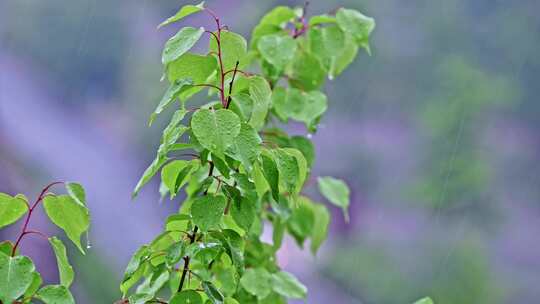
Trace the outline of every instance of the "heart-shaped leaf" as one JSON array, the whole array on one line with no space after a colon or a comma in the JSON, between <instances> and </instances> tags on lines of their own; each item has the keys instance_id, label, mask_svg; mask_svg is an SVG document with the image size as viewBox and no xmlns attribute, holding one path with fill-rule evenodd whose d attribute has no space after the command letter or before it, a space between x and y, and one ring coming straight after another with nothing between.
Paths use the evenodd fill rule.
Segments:
<instances>
[{"instance_id":1,"label":"heart-shaped leaf","mask_svg":"<svg viewBox=\"0 0 540 304\"><path fill-rule=\"evenodd\" d=\"M90 218L88 209L75 201L71 196L65 195L47 195L43 201L44 208L48 216L54 224L63 229L68 237L84 255L84 251L81 245L80 240L80 235L89 228Z\"/></svg>"}]
</instances>

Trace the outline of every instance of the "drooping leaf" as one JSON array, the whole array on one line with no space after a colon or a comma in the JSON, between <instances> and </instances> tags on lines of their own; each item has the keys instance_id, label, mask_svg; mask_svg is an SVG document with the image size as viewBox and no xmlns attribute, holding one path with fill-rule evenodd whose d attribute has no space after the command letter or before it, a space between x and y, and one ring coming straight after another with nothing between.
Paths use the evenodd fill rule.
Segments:
<instances>
[{"instance_id":1,"label":"drooping leaf","mask_svg":"<svg viewBox=\"0 0 540 304\"><path fill-rule=\"evenodd\" d=\"M256 160L260 153L260 145L262 141L257 132L248 124L242 123L241 127L240 132L234 139L232 144L229 149L227 155L234 159L239 160L244 166L245 170L251 171L252 165L255 160Z\"/></svg>"},{"instance_id":2,"label":"drooping leaf","mask_svg":"<svg viewBox=\"0 0 540 304\"><path fill-rule=\"evenodd\" d=\"M296 40L290 36L285 34L275 34L271 35L267 35L260 38L258 42L258 48L261 55L264 59L273 65L280 70L283 70L285 67L293 58L297 48Z\"/></svg>"},{"instance_id":3,"label":"drooping leaf","mask_svg":"<svg viewBox=\"0 0 540 304\"><path fill-rule=\"evenodd\" d=\"M177 33L166 42L162 55L162 62L164 66L166 66L173 61L177 59L184 54L190 50L196 43L200 38L204 32L204 28L183 27L185 28L180 29Z\"/></svg>"},{"instance_id":4,"label":"drooping leaf","mask_svg":"<svg viewBox=\"0 0 540 304\"><path fill-rule=\"evenodd\" d=\"M364 47L368 53L370 53L369 42L369 37L371 33L375 27L375 22L373 18L368 17L364 15L358 11L352 9L340 8L336 14L337 22L340 28L344 31L351 33L356 39L360 46Z\"/></svg>"},{"instance_id":5,"label":"drooping leaf","mask_svg":"<svg viewBox=\"0 0 540 304\"><path fill-rule=\"evenodd\" d=\"M306 298L307 292L307 288L295 277L291 274L284 271L280 271L272 274L272 286L274 291L283 296L289 298L293 298L297 299Z\"/></svg>"},{"instance_id":6,"label":"drooping leaf","mask_svg":"<svg viewBox=\"0 0 540 304\"><path fill-rule=\"evenodd\" d=\"M166 262L169 267L173 266L178 263L183 256L185 244L182 241L174 243L171 247L168 248L166 258Z\"/></svg>"},{"instance_id":7,"label":"drooping leaf","mask_svg":"<svg viewBox=\"0 0 540 304\"><path fill-rule=\"evenodd\" d=\"M287 222L287 227L292 236L293 236L299 245L299 246L303 247L303 244L306 239L311 236L315 225L315 217L313 212L305 198L302 197L298 199L298 206L292 209L292 213Z\"/></svg>"},{"instance_id":8,"label":"drooping leaf","mask_svg":"<svg viewBox=\"0 0 540 304\"><path fill-rule=\"evenodd\" d=\"M328 228L330 221L330 214L328 210L323 204L317 204L313 203L311 207L314 217L314 221L315 225L313 227L311 234L311 239L310 248L311 252L315 255L322 243L326 240L328 233Z\"/></svg>"},{"instance_id":9,"label":"drooping leaf","mask_svg":"<svg viewBox=\"0 0 540 304\"><path fill-rule=\"evenodd\" d=\"M237 61L240 63L239 66L240 68L246 66L247 62L247 43L244 37L236 33L228 31L221 31L221 46L223 65L225 71L234 69ZM210 44L209 49L217 54L218 50L218 47L215 39L212 37L210 40Z\"/></svg>"},{"instance_id":10,"label":"drooping leaf","mask_svg":"<svg viewBox=\"0 0 540 304\"><path fill-rule=\"evenodd\" d=\"M191 126L194 134L201 145L221 157L225 151L232 143L234 138L240 133L241 125L239 117L232 111L224 109L216 110L200 109L194 113L191 122Z\"/></svg>"},{"instance_id":11,"label":"drooping leaf","mask_svg":"<svg viewBox=\"0 0 540 304\"><path fill-rule=\"evenodd\" d=\"M169 87L160 101L158 105L154 111L151 115L149 121L149 125L151 125L157 116L166 108L172 103L176 100L182 89L186 86L193 84L193 80L186 78L181 78L183 79L178 79L173 82Z\"/></svg>"},{"instance_id":12,"label":"drooping leaf","mask_svg":"<svg viewBox=\"0 0 540 304\"><path fill-rule=\"evenodd\" d=\"M195 199L191 207L191 215L192 215L194 224L198 226L201 230L206 231L209 229L219 227L219 224L226 206L226 198L223 196L213 196L207 195Z\"/></svg>"},{"instance_id":13,"label":"drooping leaf","mask_svg":"<svg viewBox=\"0 0 540 304\"><path fill-rule=\"evenodd\" d=\"M169 302L169 304L203 304L203 301L201 296L197 291L191 290L184 290L178 293L177 293L173 296Z\"/></svg>"},{"instance_id":14,"label":"drooping leaf","mask_svg":"<svg viewBox=\"0 0 540 304\"><path fill-rule=\"evenodd\" d=\"M11 257L1 252L0 253L0 302L5 303L11 303L24 294L27 289L31 286L34 278L33 273L35 270L35 266L29 258L24 256L19 256Z\"/></svg>"},{"instance_id":15,"label":"drooping leaf","mask_svg":"<svg viewBox=\"0 0 540 304\"><path fill-rule=\"evenodd\" d=\"M65 286L61 285L49 285L40 289L36 294L36 298L42 301L46 304L75 304L75 300L69 290Z\"/></svg>"},{"instance_id":16,"label":"drooping leaf","mask_svg":"<svg viewBox=\"0 0 540 304\"><path fill-rule=\"evenodd\" d=\"M69 288L74 278L74 273L73 269L68 260L66 248L61 240L55 237L50 237L49 241L54 251L56 257L59 273L61 285L65 286L65 287Z\"/></svg>"},{"instance_id":17,"label":"drooping leaf","mask_svg":"<svg viewBox=\"0 0 540 304\"><path fill-rule=\"evenodd\" d=\"M160 24L159 24L158 28L160 28L164 26L178 21L190 15L201 11L204 10L204 1L196 5L186 5L181 8L176 14L170 17L164 21Z\"/></svg>"},{"instance_id":18,"label":"drooping leaf","mask_svg":"<svg viewBox=\"0 0 540 304\"><path fill-rule=\"evenodd\" d=\"M20 195L13 197L4 193L0 193L0 228L11 224L15 222L25 214L28 210L28 206L24 196Z\"/></svg>"},{"instance_id":19,"label":"drooping leaf","mask_svg":"<svg viewBox=\"0 0 540 304\"><path fill-rule=\"evenodd\" d=\"M348 35L344 32L336 25L313 29L309 33L309 43L311 51L319 58L323 66L328 73L330 79L333 79L337 75L336 68L337 61L343 52L348 51L345 49L348 37Z\"/></svg>"},{"instance_id":20,"label":"drooping leaf","mask_svg":"<svg viewBox=\"0 0 540 304\"><path fill-rule=\"evenodd\" d=\"M337 206L341 207L343 211L345 219L348 221L348 208L350 201L350 192L349 188L345 182L341 180L330 177L318 177L318 184L320 192L332 203Z\"/></svg>"},{"instance_id":21,"label":"drooping leaf","mask_svg":"<svg viewBox=\"0 0 540 304\"><path fill-rule=\"evenodd\" d=\"M270 105L272 92L269 84L264 77L256 76L251 78L249 90L250 95L253 101L252 115L249 124L256 130L260 130L264 124L266 119L267 113Z\"/></svg>"},{"instance_id":22,"label":"drooping leaf","mask_svg":"<svg viewBox=\"0 0 540 304\"><path fill-rule=\"evenodd\" d=\"M79 183L69 182L71 183L66 183L66 188L68 193L75 201L83 206L86 206L86 194L84 188Z\"/></svg>"},{"instance_id":23,"label":"drooping leaf","mask_svg":"<svg viewBox=\"0 0 540 304\"><path fill-rule=\"evenodd\" d=\"M269 295L272 290L272 277L270 273L266 269L262 268L251 268L246 270L240 281L240 283L245 290L259 299L262 299Z\"/></svg>"},{"instance_id":24,"label":"drooping leaf","mask_svg":"<svg viewBox=\"0 0 540 304\"><path fill-rule=\"evenodd\" d=\"M335 75L339 75L353 62L356 57L358 53L359 45L353 40L355 39L351 35L347 35L346 38L345 45L341 53L336 58L334 62L334 66L333 73Z\"/></svg>"},{"instance_id":25,"label":"drooping leaf","mask_svg":"<svg viewBox=\"0 0 540 304\"><path fill-rule=\"evenodd\" d=\"M90 219L89 210L85 207L80 205L71 197L67 195L47 195L43 201L44 208L48 216L54 224L63 229L68 237L84 255L84 250L81 245L80 240L81 234L89 229Z\"/></svg>"}]
</instances>

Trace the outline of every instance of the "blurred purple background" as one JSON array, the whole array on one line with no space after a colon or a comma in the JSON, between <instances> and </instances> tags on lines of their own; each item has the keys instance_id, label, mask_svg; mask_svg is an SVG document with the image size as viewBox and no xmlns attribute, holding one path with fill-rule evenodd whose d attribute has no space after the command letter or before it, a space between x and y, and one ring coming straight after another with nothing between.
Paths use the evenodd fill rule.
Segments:
<instances>
[{"instance_id":1,"label":"blurred purple background","mask_svg":"<svg viewBox=\"0 0 540 304\"><path fill-rule=\"evenodd\" d=\"M348 71L326 86L331 106L314 138L318 150L314 174L343 176L352 187L351 222L346 225L334 207L330 238L316 258L301 250L289 239L280 254L282 266L298 275L310 289L308 303L410 303L425 295L432 296L437 303L537 303L540 298L540 246L536 238L540 233L540 105L537 101L540 66L540 3L534 0L512 1L465 0L423 1L313 0L309 12L319 14L344 6L358 9L378 21L372 43L373 57L361 54ZM159 142L161 126L146 127L147 118L164 90L161 77L160 54L164 41L175 31L175 27L158 31L155 26L187 1L1 0L0 5L0 191L34 197L44 185L53 180L77 180L86 186L93 221L89 237L92 246L84 258L71 249L70 257L77 270L75 288L79 303L110 303L121 296L117 286L131 252L160 232L164 218L178 206L159 202L157 182L145 188L135 202L129 196ZM247 35L265 12L278 4L303 5L294 1L207 0L231 30ZM22 251L33 258L47 282L58 280L53 254L45 240L30 237L23 242ZM40 215L32 225L52 235L57 230ZM212 25L204 14L187 18L185 24ZM2 239L15 239L19 226L14 225L0 232ZM293 126L295 132L306 133L301 127Z\"/></svg>"}]
</instances>

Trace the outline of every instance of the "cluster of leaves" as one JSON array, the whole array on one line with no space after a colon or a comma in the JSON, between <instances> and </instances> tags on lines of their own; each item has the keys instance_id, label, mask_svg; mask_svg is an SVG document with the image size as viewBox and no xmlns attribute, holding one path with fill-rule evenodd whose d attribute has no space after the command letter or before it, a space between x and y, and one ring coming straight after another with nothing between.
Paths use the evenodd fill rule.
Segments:
<instances>
[{"instance_id":1,"label":"cluster of leaves","mask_svg":"<svg viewBox=\"0 0 540 304\"><path fill-rule=\"evenodd\" d=\"M315 254L327 235L330 215L325 205L313 201L301 193L309 180L314 159L314 146L307 136L290 136L277 126L292 120L304 123L308 132L315 132L320 119L327 108L327 96L320 90L326 79L339 75L354 59L362 47L369 52L369 36L375 26L374 20L354 10L340 8L333 14L306 17L306 8L277 7L264 16L253 31L250 43L243 37L224 26L214 12L202 3L183 7L159 26L172 24L191 14L206 11L217 23L214 31L191 27L182 28L166 42L162 56L164 75L170 85L150 118L150 124L170 105L179 105L164 131L156 157L144 173L134 191L134 196L155 175L161 174L160 193L173 199L179 196L185 197L177 213L168 217L163 233L137 251L129 262L120 287L124 299L118 303L286 303L287 298L306 298L307 289L293 275L280 269L276 257L285 234L289 233L302 248L309 238L311 251ZM320 191L330 202L340 207L348 219L349 189L343 181L330 177L319 177L318 182ZM194 109L186 108L187 99L206 89L211 102ZM199 54L188 52L206 32L210 38L207 54ZM261 240L262 230L272 228L272 244ZM260 73L247 72L248 67Z\"/></svg>"},{"instance_id":2,"label":"cluster of leaves","mask_svg":"<svg viewBox=\"0 0 540 304\"><path fill-rule=\"evenodd\" d=\"M64 231L67 236L84 255L84 250L80 240L81 235L88 230L90 221L89 211L86 206L86 196L83 187L77 183L70 183L56 182L50 184L43 189L34 203L30 205L26 197L20 194L13 196L0 192L0 228L13 224L25 215L25 220L20 233L15 243L4 241L0 243L0 304L14 304L31 303L32 299L37 299L47 304L71 304L75 303L69 289L74 279L74 271L68 260L66 248L62 241L56 237L48 237L40 231L28 229L32 215L41 203L49 219ZM30 258L19 254L19 246L24 237L33 234L46 238L49 242L56 256L61 284L42 286L42 279ZM66 195L57 195L48 191L57 184L64 184L67 191Z\"/></svg>"}]
</instances>

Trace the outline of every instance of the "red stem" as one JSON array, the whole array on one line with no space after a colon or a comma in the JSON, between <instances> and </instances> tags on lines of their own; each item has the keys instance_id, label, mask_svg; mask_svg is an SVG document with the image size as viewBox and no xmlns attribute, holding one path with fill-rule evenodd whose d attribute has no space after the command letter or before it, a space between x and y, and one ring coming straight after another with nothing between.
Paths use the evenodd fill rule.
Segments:
<instances>
[{"instance_id":1,"label":"red stem","mask_svg":"<svg viewBox=\"0 0 540 304\"><path fill-rule=\"evenodd\" d=\"M34 210L37 206L43 199L51 187L58 184L62 184L65 182L59 181L48 184L44 189L43 189L38 197L32 206L30 207L24 223L19 236L18 237L12 250L11 256L14 257L17 249L24 236L28 234L38 234L46 238L48 237L41 232L32 230L28 230L28 226Z\"/></svg>"}]
</instances>

